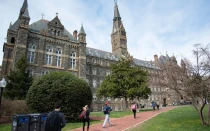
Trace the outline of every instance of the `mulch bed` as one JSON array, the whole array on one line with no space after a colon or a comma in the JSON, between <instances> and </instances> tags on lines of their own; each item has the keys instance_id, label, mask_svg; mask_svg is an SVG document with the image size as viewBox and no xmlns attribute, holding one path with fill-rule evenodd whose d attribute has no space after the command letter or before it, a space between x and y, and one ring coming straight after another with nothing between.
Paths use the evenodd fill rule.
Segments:
<instances>
[{"instance_id":1,"label":"mulch bed","mask_svg":"<svg viewBox=\"0 0 210 131\"><path fill-rule=\"evenodd\" d=\"M1 118L0 116L0 124L7 124L11 123L10 117L6 116L2 116Z\"/></svg>"}]
</instances>

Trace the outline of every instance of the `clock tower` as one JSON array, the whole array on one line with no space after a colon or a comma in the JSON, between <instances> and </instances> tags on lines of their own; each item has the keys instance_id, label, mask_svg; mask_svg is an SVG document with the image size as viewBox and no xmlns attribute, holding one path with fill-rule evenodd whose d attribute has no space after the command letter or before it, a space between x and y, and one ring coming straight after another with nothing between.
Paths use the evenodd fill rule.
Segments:
<instances>
[{"instance_id":1,"label":"clock tower","mask_svg":"<svg viewBox=\"0 0 210 131\"><path fill-rule=\"evenodd\" d=\"M127 47L127 41L126 32L123 25L119 12L117 2L115 2L114 12L113 27L111 36L112 50L113 53L118 55L122 55L126 56L128 54Z\"/></svg>"}]
</instances>

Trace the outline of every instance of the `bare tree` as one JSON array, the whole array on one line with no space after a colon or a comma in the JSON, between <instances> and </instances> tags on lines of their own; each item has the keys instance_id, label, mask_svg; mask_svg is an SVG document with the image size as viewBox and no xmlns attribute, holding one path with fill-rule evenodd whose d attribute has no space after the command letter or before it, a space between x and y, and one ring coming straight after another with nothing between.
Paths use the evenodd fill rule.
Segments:
<instances>
[{"instance_id":1,"label":"bare tree","mask_svg":"<svg viewBox=\"0 0 210 131\"><path fill-rule=\"evenodd\" d=\"M194 108L195 108L199 115L201 120L202 125L209 125L210 111L210 107L207 122L204 120L203 111L207 101L209 100L210 92L210 58L208 45L207 47L201 47L203 46L199 44L195 44L195 49L193 51L194 59L196 61L191 61L187 59L182 59L181 64L181 66L178 65L169 61L164 63L159 64L160 68L160 72L156 75L153 76L158 78L159 79L155 84L160 86L164 86L174 91L185 99L191 102Z\"/></svg>"}]
</instances>

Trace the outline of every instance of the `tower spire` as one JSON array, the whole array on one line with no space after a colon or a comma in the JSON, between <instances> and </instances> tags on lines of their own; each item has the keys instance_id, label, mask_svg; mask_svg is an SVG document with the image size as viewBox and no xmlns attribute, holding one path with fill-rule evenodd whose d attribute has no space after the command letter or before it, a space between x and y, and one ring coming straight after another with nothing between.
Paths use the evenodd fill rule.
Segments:
<instances>
[{"instance_id":1,"label":"tower spire","mask_svg":"<svg viewBox=\"0 0 210 131\"><path fill-rule=\"evenodd\" d=\"M115 54L127 56L129 56L129 54L127 50L127 43L126 32L124 26L123 26L119 11L117 3L117 0L114 0L115 5L114 8L114 13L113 24L113 28L111 36L112 48L112 52Z\"/></svg>"},{"instance_id":2,"label":"tower spire","mask_svg":"<svg viewBox=\"0 0 210 131\"><path fill-rule=\"evenodd\" d=\"M24 0L24 2L20 11L20 17L23 13L24 15L25 10L28 8L28 4L27 0Z\"/></svg>"}]
</instances>

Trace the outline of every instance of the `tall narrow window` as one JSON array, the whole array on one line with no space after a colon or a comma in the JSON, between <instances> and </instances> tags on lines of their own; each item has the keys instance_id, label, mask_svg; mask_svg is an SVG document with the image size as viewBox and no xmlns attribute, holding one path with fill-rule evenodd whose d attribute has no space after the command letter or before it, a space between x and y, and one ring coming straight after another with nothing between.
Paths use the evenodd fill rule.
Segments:
<instances>
[{"instance_id":1,"label":"tall narrow window","mask_svg":"<svg viewBox=\"0 0 210 131\"><path fill-rule=\"evenodd\" d=\"M56 36L57 31L55 29L54 34Z\"/></svg>"},{"instance_id":2,"label":"tall narrow window","mask_svg":"<svg viewBox=\"0 0 210 131\"><path fill-rule=\"evenodd\" d=\"M27 59L28 63L34 63L35 53L35 48L36 48L34 44L30 44L28 50L28 54Z\"/></svg>"},{"instance_id":3,"label":"tall narrow window","mask_svg":"<svg viewBox=\"0 0 210 131\"><path fill-rule=\"evenodd\" d=\"M72 69L76 69L76 53L74 52L73 51L70 55L70 68Z\"/></svg>"},{"instance_id":4,"label":"tall narrow window","mask_svg":"<svg viewBox=\"0 0 210 131\"><path fill-rule=\"evenodd\" d=\"M15 38L13 36L11 39L11 43L15 43Z\"/></svg>"},{"instance_id":5,"label":"tall narrow window","mask_svg":"<svg viewBox=\"0 0 210 131\"><path fill-rule=\"evenodd\" d=\"M61 48L57 48L56 51L56 66L60 67L61 65L61 58L62 60L61 55Z\"/></svg>"},{"instance_id":6,"label":"tall narrow window","mask_svg":"<svg viewBox=\"0 0 210 131\"><path fill-rule=\"evenodd\" d=\"M58 36L60 36L60 31L57 32Z\"/></svg>"},{"instance_id":7,"label":"tall narrow window","mask_svg":"<svg viewBox=\"0 0 210 131\"><path fill-rule=\"evenodd\" d=\"M51 65L52 63L52 54L53 50L52 50L51 46L47 46L46 51L46 55L45 59L46 57L45 61L46 65Z\"/></svg>"}]
</instances>

